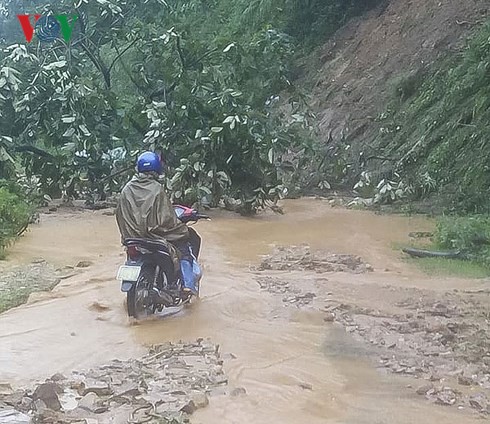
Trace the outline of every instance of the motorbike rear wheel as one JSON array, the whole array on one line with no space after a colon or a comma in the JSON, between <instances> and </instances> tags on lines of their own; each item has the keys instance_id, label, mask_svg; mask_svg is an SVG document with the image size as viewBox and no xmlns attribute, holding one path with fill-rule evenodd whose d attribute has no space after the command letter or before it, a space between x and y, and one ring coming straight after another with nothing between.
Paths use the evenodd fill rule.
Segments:
<instances>
[{"instance_id":1,"label":"motorbike rear wheel","mask_svg":"<svg viewBox=\"0 0 490 424\"><path fill-rule=\"evenodd\" d=\"M153 314L154 310L153 302L151 296L151 290L153 278L153 274L151 271L150 267L143 267L137 282L133 286L130 291L127 292L127 307L128 315L136 319L140 319L145 318Z\"/></svg>"}]
</instances>

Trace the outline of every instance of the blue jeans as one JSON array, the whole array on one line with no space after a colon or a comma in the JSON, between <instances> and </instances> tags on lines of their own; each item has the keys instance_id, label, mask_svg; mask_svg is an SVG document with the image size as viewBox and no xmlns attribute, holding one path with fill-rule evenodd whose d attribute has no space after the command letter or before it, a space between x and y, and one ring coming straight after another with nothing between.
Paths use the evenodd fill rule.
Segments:
<instances>
[{"instance_id":1,"label":"blue jeans","mask_svg":"<svg viewBox=\"0 0 490 424\"><path fill-rule=\"evenodd\" d=\"M194 274L193 265L195 259L192 250L190 243L187 241L180 241L173 243L180 253L181 254L180 265L185 288L190 289L192 293L197 294L196 279Z\"/></svg>"}]
</instances>

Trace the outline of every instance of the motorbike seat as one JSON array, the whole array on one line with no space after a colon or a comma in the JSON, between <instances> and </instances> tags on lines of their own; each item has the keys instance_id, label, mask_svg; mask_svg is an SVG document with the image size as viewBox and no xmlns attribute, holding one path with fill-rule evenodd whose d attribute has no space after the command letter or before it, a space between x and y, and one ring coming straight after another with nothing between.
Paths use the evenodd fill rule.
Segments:
<instances>
[{"instance_id":1,"label":"motorbike seat","mask_svg":"<svg viewBox=\"0 0 490 424\"><path fill-rule=\"evenodd\" d=\"M168 246L164 243L155 240L139 238L132 238L123 240L123 245L127 247L132 246L140 246L148 250L156 252L161 251L168 253L169 251Z\"/></svg>"}]
</instances>

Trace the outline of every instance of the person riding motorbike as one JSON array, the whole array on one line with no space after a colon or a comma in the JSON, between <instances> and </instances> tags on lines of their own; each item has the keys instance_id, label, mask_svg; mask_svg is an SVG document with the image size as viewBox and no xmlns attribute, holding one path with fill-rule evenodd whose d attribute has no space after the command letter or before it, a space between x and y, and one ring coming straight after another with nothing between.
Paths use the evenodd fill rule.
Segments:
<instances>
[{"instance_id":1,"label":"person riding motorbike","mask_svg":"<svg viewBox=\"0 0 490 424\"><path fill-rule=\"evenodd\" d=\"M192 267L193 260L198 256L200 245L200 238L195 231L179 220L163 186L159 181L160 176L163 175L163 165L159 156L153 152L144 152L137 159L137 172L122 190L119 202L116 211L116 219L122 239L135 238L154 239L174 246L178 250L184 285L184 290L191 295L198 295Z\"/></svg>"}]
</instances>

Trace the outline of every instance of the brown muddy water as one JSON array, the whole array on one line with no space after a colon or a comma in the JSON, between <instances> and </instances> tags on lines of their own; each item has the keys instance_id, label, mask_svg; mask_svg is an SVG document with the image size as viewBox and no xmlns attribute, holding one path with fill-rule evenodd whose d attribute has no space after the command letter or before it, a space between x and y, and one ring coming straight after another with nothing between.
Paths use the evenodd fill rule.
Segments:
<instances>
[{"instance_id":1,"label":"brown muddy water","mask_svg":"<svg viewBox=\"0 0 490 424\"><path fill-rule=\"evenodd\" d=\"M9 261L18 265L42 258L60 267L75 265L80 261L92 261L88 268L65 271L76 275L65 279L52 293L36 294L28 304L0 315L0 382L8 381L18 386L45 378L55 373L83 369L115 358L124 359L143 353L147 344L209 337L221 346L230 385L245 388L248 395L241 397L213 397L209 406L192 417L192 423L248 424L353 423L472 423L478 420L456 410L432 405L417 397L407 387L412 380L382 374L374 368L369 351L335 325L326 326L320 312L284 309L280 301L260 290L247 266L259 262L259 255L268 253L273 245L307 244L333 252L360 255L375 268L375 272L362 276L346 275L341 278L361 278L394 284L436 284L405 264L392 247L393 243L408 242L409 231L429 231L433 224L427 219L375 215L371 213L330 208L326 202L312 199L285 202L285 216L267 215L251 220L224 213L215 213L212 221L198 224L197 229L203 237L202 262L205 274L202 287L202 301L170 318L132 325L127 321L123 296L114 277L117 269L124 259L114 218L98 212L66 212L43 216L41 224L36 226L13 248ZM442 288L460 282L442 280L437 282Z\"/></svg>"}]
</instances>

